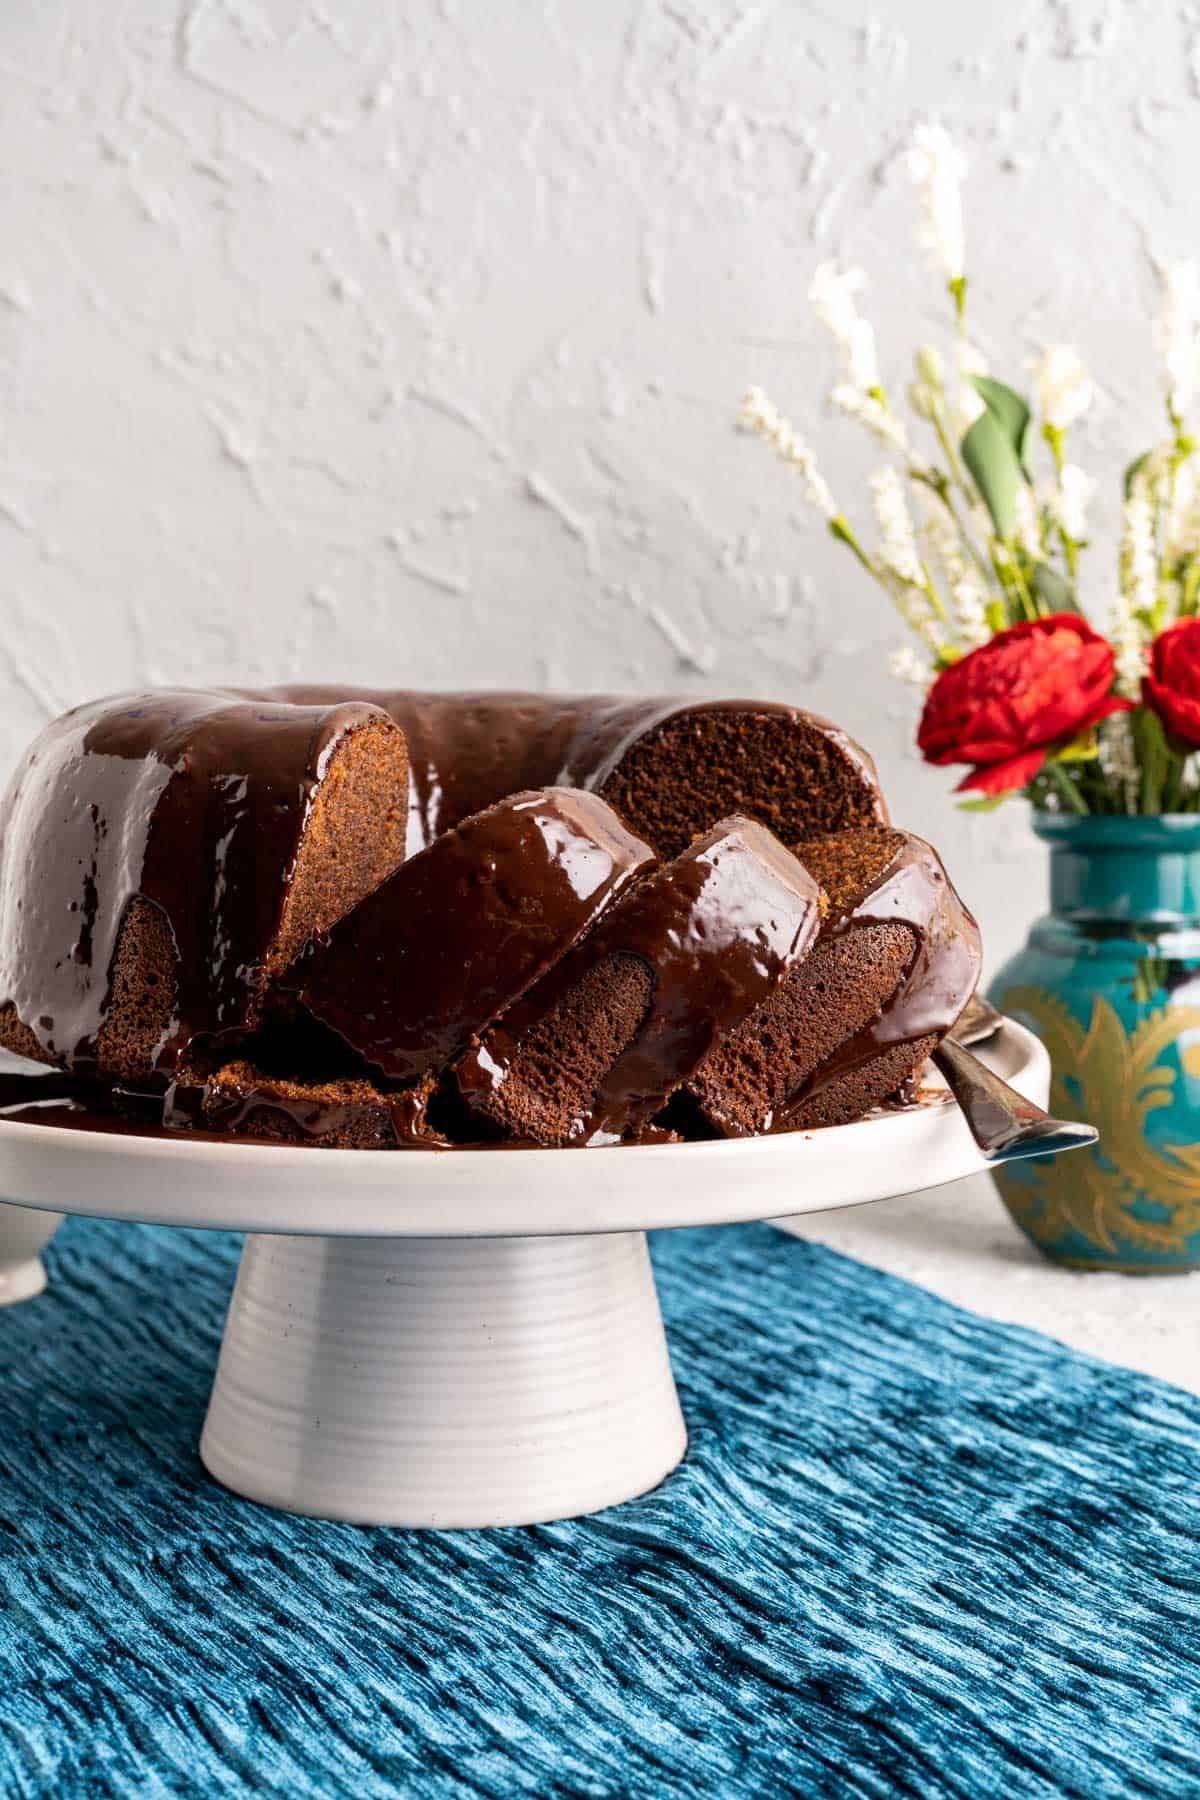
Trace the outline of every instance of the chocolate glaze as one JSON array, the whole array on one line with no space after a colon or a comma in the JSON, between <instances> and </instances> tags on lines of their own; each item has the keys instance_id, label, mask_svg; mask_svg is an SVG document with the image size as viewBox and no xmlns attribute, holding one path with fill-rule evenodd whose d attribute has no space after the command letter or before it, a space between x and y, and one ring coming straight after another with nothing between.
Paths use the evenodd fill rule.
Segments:
<instances>
[{"instance_id":1,"label":"chocolate glaze","mask_svg":"<svg viewBox=\"0 0 1200 1800\"><path fill-rule=\"evenodd\" d=\"M974 992L981 968L982 953L978 926L954 889L936 852L920 838L908 834L885 869L848 909L827 919L822 931L830 936L871 924L903 924L914 934L914 952L905 975L884 1007L858 1031L847 1038L778 1112L769 1129L792 1130L802 1109L835 1080L859 1068L894 1046L942 1037L953 1027Z\"/></svg>"},{"instance_id":2,"label":"chocolate glaze","mask_svg":"<svg viewBox=\"0 0 1200 1800\"><path fill-rule=\"evenodd\" d=\"M345 734L382 713L361 699L301 706L222 693L180 691L101 701L72 711L43 731L26 756L0 805L0 1002L9 1001L46 1050L68 1068L92 1068L107 1001L112 957L128 902L139 893L163 912L178 950L177 1004L157 1059L168 1069L197 1033L217 1037L244 1028L280 917L285 889L313 796L331 752Z\"/></svg>"},{"instance_id":3,"label":"chocolate glaze","mask_svg":"<svg viewBox=\"0 0 1200 1800\"><path fill-rule=\"evenodd\" d=\"M391 1080L409 1080L448 1062L563 955L655 857L598 796L564 789L546 789L512 796L445 833L369 895L297 961L289 981L310 1011Z\"/></svg>"},{"instance_id":4,"label":"chocolate glaze","mask_svg":"<svg viewBox=\"0 0 1200 1800\"><path fill-rule=\"evenodd\" d=\"M579 1145L615 1141L638 1130L693 1073L714 1043L741 1022L783 979L815 938L820 920L820 892L812 878L769 832L751 820L733 816L703 835L679 858L640 884L569 956L563 958L455 1065L454 1076L466 1106L486 1115L486 1100L504 1083L525 1036L594 967L615 953L637 956L649 966L654 978L649 1010L633 1042L606 1073L587 1109L573 1123L569 1141Z\"/></svg>"},{"instance_id":5,"label":"chocolate glaze","mask_svg":"<svg viewBox=\"0 0 1200 1800\"><path fill-rule=\"evenodd\" d=\"M502 797L521 790L552 786L600 790L638 740L679 715L748 712L804 722L825 733L867 785L879 792L872 759L837 726L800 709L768 701L693 701L678 697L617 698L605 696L568 696L496 691L436 693L291 684L267 691L273 698L324 707L348 697L382 708L402 727L408 740L410 760L409 856L431 843L436 836ZM887 816L880 796L879 818Z\"/></svg>"}]
</instances>

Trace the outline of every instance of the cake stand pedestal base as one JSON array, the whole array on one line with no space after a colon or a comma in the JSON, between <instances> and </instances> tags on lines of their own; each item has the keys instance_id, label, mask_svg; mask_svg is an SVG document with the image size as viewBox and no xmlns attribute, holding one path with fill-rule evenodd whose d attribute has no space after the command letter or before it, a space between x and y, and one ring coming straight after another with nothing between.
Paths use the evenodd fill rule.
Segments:
<instances>
[{"instance_id":1,"label":"cake stand pedestal base","mask_svg":"<svg viewBox=\"0 0 1200 1800\"><path fill-rule=\"evenodd\" d=\"M35 1256L22 1264L0 1268L0 1308L36 1297L44 1291L47 1283L46 1270L40 1258Z\"/></svg>"},{"instance_id":2,"label":"cake stand pedestal base","mask_svg":"<svg viewBox=\"0 0 1200 1800\"><path fill-rule=\"evenodd\" d=\"M576 1237L430 1238L247 1237L200 1449L205 1466L223 1485L248 1498L295 1512L368 1524L419 1527L476 1527L539 1523L590 1513L656 1487L681 1460L687 1443L643 1232Z\"/></svg>"},{"instance_id":3,"label":"cake stand pedestal base","mask_svg":"<svg viewBox=\"0 0 1200 1800\"><path fill-rule=\"evenodd\" d=\"M46 1270L39 1254L62 1222L63 1214L32 1211L21 1206L0 1203L0 1308L36 1297L44 1291L47 1281Z\"/></svg>"}]
</instances>

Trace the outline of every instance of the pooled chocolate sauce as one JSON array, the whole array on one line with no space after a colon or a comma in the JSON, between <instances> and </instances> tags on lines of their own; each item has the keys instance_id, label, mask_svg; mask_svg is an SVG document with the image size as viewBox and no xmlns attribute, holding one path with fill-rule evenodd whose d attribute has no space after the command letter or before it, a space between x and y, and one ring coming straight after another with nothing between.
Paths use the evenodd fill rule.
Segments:
<instances>
[{"instance_id":1,"label":"pooled chocolate sauce","mask_svg":"<svg viewBox=\"0 0 1200 1800\"><path fill-rule=\"evenodd\" d=\"M930 1036L941 1037L953 1027L975 990L981 966L981 944L977 924L957 894L934 850L922 840L908 835L876 882L849 909L825 922L825 933L833 935L869 925L904 925L913 933L914 951L906 972L888 1002L857 1031L847 1037L779 1111L773 1129L792 1130L797 1113L832 1083L899 1045L915 1044Z\"/></svg>"},{"instance_id":2,"label":"pooled chocolate sauce","mask_svg":"<svg viewBox=\"0 0 1200 1800\"><path fill-rule=\"evenodd\" d=\"M820 925L820 895L815 881L769 832L751 820L734 817L715 826L671 864L643 882L572 954L562 959L454 1067L454 1078L467 1106L486 1115L488 1098L506 1082L526 1036L586 975L612 955L634 956L649 966L654 978L648 1011L632 1042L604 1075L590 1103L573 1123L570 1140L574 1145L615 1141L649 1121L676 1088L690 1077L714 1043L748 1016L780 983L810 945Z\"/></svg>"},{"instance_id":3,"label":"pooled chocolate sauce","mask_svg":"<svg viewBox=\"0 0 1200 1800\"><path fill-rule=\"evenodd\" d=\"M563 789L518 794L484 811L409 860L303 955L287 979L309 1010L390 1080L407 1081L446 1064L565 953L656 858L597 795Z\"/></svg>"}]
</instances>

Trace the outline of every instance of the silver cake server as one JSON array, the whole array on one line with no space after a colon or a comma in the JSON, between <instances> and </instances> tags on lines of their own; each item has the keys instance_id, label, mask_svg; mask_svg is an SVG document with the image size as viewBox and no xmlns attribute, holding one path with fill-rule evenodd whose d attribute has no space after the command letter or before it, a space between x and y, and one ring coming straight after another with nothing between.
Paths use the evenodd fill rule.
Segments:
<instances>
[{"instance_id":1,"label":"silver cake server","mask_svg":"<svg viewBox=\"0 0 1200 1800\"><path fill-rule=\"evenodd\" d=\"M1003 1018L984 1001L974 1001L958 1026L932 1054L953 1095L980 1150L989 1162L998 1163L1090 1146L1098 1142L1098 1131L1086 1123L1057 1120L1021 1095L988 1068L963 1044L964 1030L970 1042L980 1042L994 1034Z\"/></svg>"}]
</instances>

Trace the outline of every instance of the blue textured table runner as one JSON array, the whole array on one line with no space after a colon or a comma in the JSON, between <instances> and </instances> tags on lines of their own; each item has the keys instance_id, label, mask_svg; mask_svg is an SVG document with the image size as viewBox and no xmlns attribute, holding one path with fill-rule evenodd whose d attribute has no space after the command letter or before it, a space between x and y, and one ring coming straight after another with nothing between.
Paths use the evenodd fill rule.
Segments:
<instances>
[{"instance_id":1,"label":"blue textured table runner","mask_svg":"<svg viewBox=\"0 0 1200 1800\"><path fill-rule=\"evenodd\" d=\"M1037 1335L980 1321L906 1284L759 1227L660 1235L654 1257L692 1444L686 1463L656 1494L592 1519L525 1530L459 1534L381 1532L286 1517L232 1498L207 1480L195 1453L238 1246L230 1236L70 1221L52 1247L50 1293L0 1315L0 1795L770 1794L1015 1796L1200 1794L1200 1401L1072 1353Z\"/></svg>"}]
</instances>

